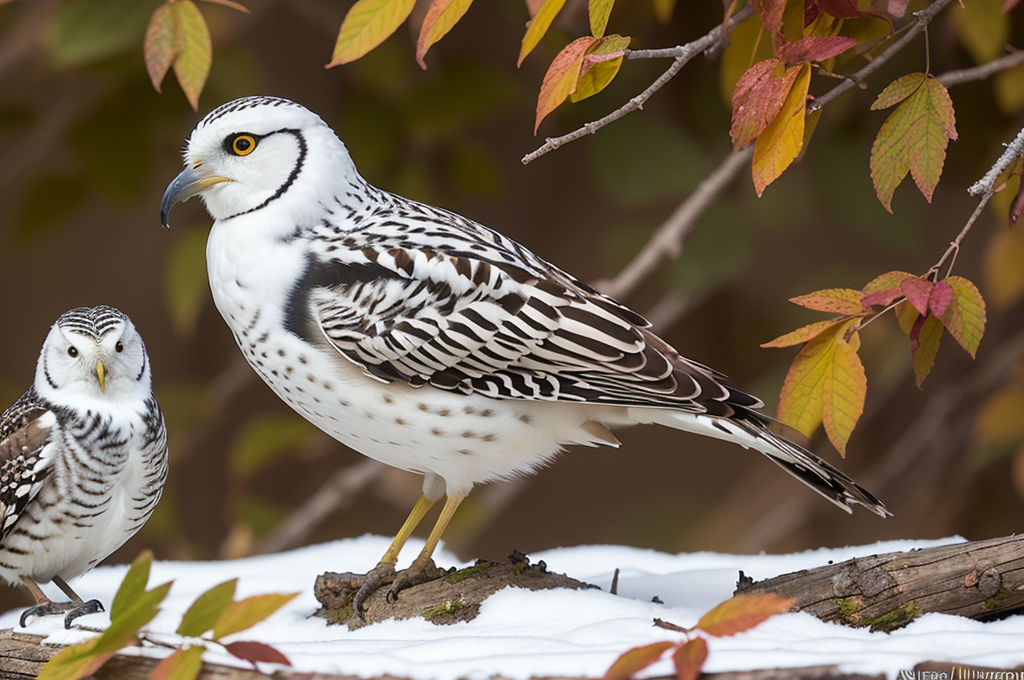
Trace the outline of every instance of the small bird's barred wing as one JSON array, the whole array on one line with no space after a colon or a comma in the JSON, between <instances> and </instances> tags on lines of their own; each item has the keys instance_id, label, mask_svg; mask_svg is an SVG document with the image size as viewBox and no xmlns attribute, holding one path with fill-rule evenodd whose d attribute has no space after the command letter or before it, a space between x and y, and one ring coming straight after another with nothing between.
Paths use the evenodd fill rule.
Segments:
<instances>
[{"instance_id":1,"label":"small bird's barred wing","mask_svg":"<svg viewBox=\"0 0 1024 680\"><path fill-rule=\"evenodd\" d=\"M385 382L398 381L502 398L569 401L634 406L660 406L725 417L733 415L735 407L760 407L760 401L719 384L715 372L679 356L670 346L645 329L645 320L616 302L578 283L569 275L551 266L543 276L506 263L456 254L408 248L364 249L338 256L316 276L306 278L317 283L307 295L320 331L334 347L368 374Z\"/></svg>"},{"instance_id":2,"label":"small bird's barred wing","mask_svg":"<svg viewBox=\"0 0 1024 680\"><path fill-rule=\"evenodd\" d=\"M49 460L43 458L43 449L50 440L51 429L56 420L54 413L30 390L0 416L0 543L7 536L26 506L39 492L52 469Z\"/></svg>"}]
</instances>

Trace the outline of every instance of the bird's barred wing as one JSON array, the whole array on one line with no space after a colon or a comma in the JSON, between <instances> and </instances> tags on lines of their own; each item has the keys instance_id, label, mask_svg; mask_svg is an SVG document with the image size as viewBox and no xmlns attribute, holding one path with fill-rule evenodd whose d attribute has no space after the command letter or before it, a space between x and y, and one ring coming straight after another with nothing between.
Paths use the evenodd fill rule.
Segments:
<instances>
[{"instance_id":1,"label":"bird's barred wing","mask_svg":"<svg viewBox=\"0 0 1024 680\"><path fill-rule=\"evenodd\" d=\"M582 286L565 273L553 268L543 277L504 263L431 251L395 248L385 251L362 250L368 260L348 265L333 286L324 277L308 296L321 333L342 354L374 378L503 398L557 400L635 406L668 406L711 415L732 416L732 406L757 407L761 402L720 385L712 371L680 357L672 348L644 328L645 320L616 302Z\"/></svg>"},{"instance_id":2,"label":"bird's barred wing","mask_svg":"<svg viewBox=\"0 0 1024 680\"><path fill-rule=\"evenodd\" d=\"M0 543L6 537L28 504L39 492L51 471L50 460L43 457L43 448L49 443L51 429L56 420L54 413L29 391L0 416Z\"/></svg>"}]
</instances>

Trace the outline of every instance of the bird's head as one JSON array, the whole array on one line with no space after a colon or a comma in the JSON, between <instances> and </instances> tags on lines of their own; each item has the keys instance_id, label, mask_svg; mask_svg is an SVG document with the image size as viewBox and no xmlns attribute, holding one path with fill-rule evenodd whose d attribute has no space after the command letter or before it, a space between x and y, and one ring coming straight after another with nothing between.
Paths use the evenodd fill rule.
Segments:
<instances>
[{"instance_id":1,"label":"bird's head","mask_svg":"<svg viewBox=\"0 0 1024 680\"><path fill-rule=\"evenodd\" d=\"M184 155L185 169L167 187L161 203L161 224L167 228L171 207L196 195L201 196L210 215L217 221L258 211L270 205L285 202L300 205L324 199L315 194L321 183L308 181L304 175L323 176L342 181L346 172L356 173L346 149L320 117L303 107L288 100L263 96L253 96L232 101L212 111L197 124L188 141Z\"/></svg>"},{"instance_id":2,"label":"bird's head","mask_svg":"<svg viewBox=\"0 0 1024 680\"><path fill-rule=\"evenodd\" d=\"M145 398L151 393L150 368L143 342L130 319L117 309L107 306L75 308L62 314L50 329L37 365L35 386L40 395L56 403L64 404L79 397L110 400Z\"/></svg>"}]
</instances>

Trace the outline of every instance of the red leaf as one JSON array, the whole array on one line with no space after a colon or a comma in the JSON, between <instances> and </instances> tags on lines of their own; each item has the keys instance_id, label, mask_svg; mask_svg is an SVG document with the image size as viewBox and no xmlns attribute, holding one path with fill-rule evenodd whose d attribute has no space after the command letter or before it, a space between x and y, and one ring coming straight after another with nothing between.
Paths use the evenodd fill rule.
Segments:
<instances>
[{"instance_id":1,"label":"red leaf","mask_svg":"<svg viewBox=\"0 0 1024 680\"><path fill-rule=\"evenodd\" d=\"M788 612L796 604L796 599L779 597L775 593L755 596L738 595L718 605L702 616L696 626L715 637L730 636L745 631L756 626L774 615Z\"/></svg>"},{"instance_id":2,"label":"red leaf","mask_svg":"<svg viewBox=\"0 0 1024 680\"><path fill-rule=\"evenodd\" d=\"M677 644L671 641L662 641L630 649L624 653L609 667L604 676L603 680L627 680L640 671L659 660L666 650Z\"/></svg>"},{"instance_id":3,"label":"red leaf","mask_svg":"<svg viewBox=\"0 0 1024 680\"><path fill-rule=\"evenodd\" d=\"M782 23L783 13L787 0L751 0L755 10L761 17L763 26L765 30L772 34L780 33L782 29Z\"/></svg>"},{"instance_id":4,"label":"red leaf","mask_svg":"<svg viewBox=\"0 0 1024 680\"><path fill-rule=\"evenodd\" d=\"M579 38L568 45L557 55L547 70L541 85L536 114L535 135L542 120L576 90L584 56L596 39L589 36Z\"/></svg>"},{"instance_id":5,"label":"red leaf","mask_svg":"<svg viewBox=\"0 0 1024 680\"><path fill-rule=\"evenodd\" d=\"M920 333L926 318L924 315L919 315L911 328L909 335L911 352L914 355L918 350L920 346Z\"/></svg>"},{"instance_id":6,"label":"red leaf","mask_svg":"<svg viewBox=\"0 0 1024 680\"><path fill-rule=\"evenodd\" d=\"M921 315L928 315L928 303L933 284L919 277L915 277L911 279L907 279L900 284L900 290L906 298Z\"/></svg>"},{"instance_id":7,"label":"red leaf","mask_svg":"<svg viewBox=\"0 0 1024 680\"><path fill-rule=\"evenodd\" d=\"M868 310L872 306L887 306L898 298L904 295L899 289L880 290L862 297L862 304L864 311Z\"/></svg>"},{"instance_id":8,"label":"red leaf","mask_svg":"<svg viewBox=\"0 0 1024 680\"><path fill-rule=\"evenodd\" d=\"M858 44L855 38L842 36L813 36L803 38L791 43L785 43L776 49L777 56L789 66L793 66L811 62L819 62L838 55Z\"/></svg>"},{"instance_id":9,"label":"red leaf","mask_svg":"<svg viewBox=\"0 0 1024 680\"><path fill-rule=\"evenodd\" d=\"M786 70L783 63L776 59L767 59L752 66L741 76L734 90L732 102L732 126L730 132L735 148L743 148L755 140L777 117L798 74L798 69Z\"/></svg>"},{"instance_id":10,"label":"red leaf","mask_svg":"<svg viewBox=\"0 0 1024 680\"><path fill-rule=\"evenodd\" d=\"M290 662L280 651L269 645L260 642L250 641L240 641L228 644L224 647L229 653L236 657L251 663L262 662L274 663L291 666Z\"/></svg>"},{"instance_id":11,"label":"red leaf","mask_svg":"<svg viewBox=\"0 0 1024 680\"><path fill-rule=\"evenodd\" d=\"M872 17L887 21L892 32L893 26L891 19L884 13L868 11L862 11L858 8L858 4L857 0L812 0L821 10L837 18L852 19Z\"/></svg>"},{"instance_id":12,"label":"red leaf","mask_svg":"<svg viewBox=\"0 0 1024 680\"><path fill-rule=\"evenodd\" d=\"M707 642L702 638L698 637L687 642L679 647L673 655L673 660L676 670L678 680L697 680L708 655Z\"/></svg>"},{"instance_id":13,"label":"red leaf","mask_svg":"<svg viewBox=\"0 0 1024 680\"><path fill-rule=\"evenodd\" d=\"M942 317L954 299L955 293L951 285L946 281L941 281L933 286L929 300L929 308L934 316L938 317Z\"/></svg>"}]
</instances>

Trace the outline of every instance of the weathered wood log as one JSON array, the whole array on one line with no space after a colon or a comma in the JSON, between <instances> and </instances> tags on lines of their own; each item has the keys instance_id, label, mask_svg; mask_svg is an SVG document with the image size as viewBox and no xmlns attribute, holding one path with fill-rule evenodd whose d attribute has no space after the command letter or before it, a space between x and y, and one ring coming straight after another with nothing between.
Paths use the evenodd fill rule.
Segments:
<instances>
[{"instance_id":1,"label":"weathered wood log","mask_svg":"<svg viewBox=\"0 0 1024 680\"><path fill-rule=\"evenodd\" d=\"M938 547L855 558L844 562L791 573L756 582L741 577L735 594L775 593L798 600L794 609L808 612L823 620L887 631L901 627L925 613L935 612L959 615L981 620L989 620L1024 611L1024 536L1011 536Z\"/></svg>"}]
</instances>

